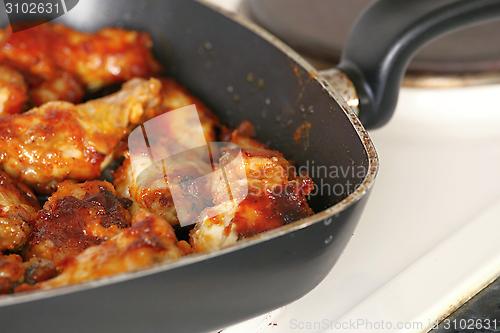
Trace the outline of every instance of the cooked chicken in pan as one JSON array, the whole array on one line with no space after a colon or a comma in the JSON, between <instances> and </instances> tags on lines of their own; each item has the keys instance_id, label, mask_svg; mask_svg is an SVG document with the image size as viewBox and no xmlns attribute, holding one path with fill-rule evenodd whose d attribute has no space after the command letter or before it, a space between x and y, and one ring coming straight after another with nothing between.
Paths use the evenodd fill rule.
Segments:
<instances>
[{"instance_id":1,"label":"cooked chicken in pan","mask_svg":"<svg viewBox=\"0 0 500 333\"><path fill-rule=\"evenodd\" d=\"M25 269L23 263L22 257L16 254L4 255L0 254L0 294L4 294L8 293L13 292L15 287L24 280Z\"/></svg>"},{"instance_id":2,"label":"cooked chicken in pan","mask_svg":"<svg viewBox=\"0 0 500 333\"><path fill-rule=\"evenodd\" d=\"M80 101L84 94L84 90L95 90L111 84L122 82L137 77L148 77L158 72L159 66L150 53L152 42L148 34L115 28L107 28L95 33L80 32L58 24L43 24L36 27L11 34L7 29L0 32L0 63L9 65L23 73L31 89L30 93L33 105L40 105L48 101L61 100L76 103Z\"/></svg>"},{"instance_id":3,"label":"cooked chicken in pan","mask_svg":"<svg viewBox=\"0 0 500 333\"><path fill-rule=\"evenodd\" d=\"M85 93L84 89L76 78L70 74L65 72L62 72L53 77L52 79L43 81L39 83L29 91L29 103L35 106L39 106L51 101L65 101L73 103L77 103L81 101Z\"/></svg>"},{"instance_id":4,"label":"cooked chicken in pan","mask_svg":"<svg viewBox=\"0 0 500 333\"><path fill-rule=\"evenodd\" d=\"M38 202L35 196L28 187L19 182L15 181L2 171L0 171L0 251L11 250L9 251L20 249L26 242L30 233L30 226L29 222L35 217L40 207Z\"/></svg>"},{"instance_id":5,"label":"cooked chicken in pan","mask_svg":"<svg viewBox=\"0 0 500 333\"><path fill-rule=\"evenodd\" d=\"M0 65L0 116L8 114L12 114L21 112L27 100L27 86L23 77L20 73L7 66Z\"/></svg>"},{"instance_id":6,"label":"cooked chicken in pan","mask_svg":"<svg viewBox=\"0 0 500 333\"><path fill-rule=\"evenodd\" d=\"M4 255L0 253L0 295L10 293L17 291L30 290L40 282L48 280L56 276L58 273L52 262L44 259L34 258L23 262L23 258L17 254L8 254Z\"/></svg>"},{"instance_id":7,"label":"cooked chicken in pan","mask_svg":"<svg viewBox=\"0 0 500 333\"><path fill-rule=\"evenodd\" d=\"M102 169L110 161L108 156L113 153L114 148L126 134L129 128L140 121L147 110L158 106L160 83L154 79L149 80L135 79L124 85L121 91L112 95L78 105L65 102L51 102L22 114L0 118L0 165L7 173L33 187L40 192L49 193L55 190L57 183L66 179L79 180L95 179L99 177Z\"/></svg>"},{"instance_id":8,"label":"cooked chicken in pan","mask_svg":"<svg viewBox=\"0 0 500 333\"><path fill-rule=\"evenodd\" d=\"M191 243L195 251L203 252L216 250L234 244L237 240L276 228L299 219L312 215L313 213L307 202L307 197L313 189L313 182L309 177L295 174L291 165L279 152L270 150L252 138L253 130L249 123L243 123L240 127L228 135L226 139L237 144L242 150L248 193L242 201L232 205L221 214L210 217L200 216L195 227L191 232ZM226 193L225 184L222 180L211 183L211 190L214 197Z\"/></svg>"},{"instance_id":9,"label":"cooked chicken in pan","mask_svg":"<svg viewBox=\"0 0 500 333\"><path fill-rule=\"evenodd\" d=\"M307 175L297 174L288 160L280 153L257 141L251 123L245 122L233 131L225 127L207 107L173 79L157 76L160 67L151 54L152 41L147 34L112 28L104 29L94 34L78 32L60 25L46 24L10 35L4 30L0 35L0 216L0 294L60 287L142 269L161 263L170 262L195 252L214 251L234 244L240 240L314 214L306 200L315 185ZM89 92L125 81L120 91L110 95L78 104ZM27 111L27 106L40 105ZM219 146L211 143L223 141Z\"/></svg>"},{"instance_id":10,"label":"cooked chicken in pan","mask_svg":"<svg viewBox=\"0 0 500 333\"><path fill-rule=\"evenodd\" d=\"M197 110L200 122L204 132L205 138L207 142L212 142L218 139L216 133L222 129L222 127L220 123L213 113L208 109L206 105L199 100L188 93L186 89L172 79L162 78L161 80L161 93L160 91L161 99L160 108L151 110L157 113L147 115L147 118L150 119L156 116L172 110L178 109L190 105L195 105ZM173 126L178 124L172 124L172 127L175 131L175 126ZM185 126L190 124L184 124Z\"/></svg>"},{"instance_id":11,"label":"cooked chicken in pan","mask_svg":"<svg viewBox=\"0 0 500 333\"><path fill-rule=\"evenodd\" d=\"M124 230L108 240L96 246L91 247L81 253L73 259L68 261L63 265L61 274L55 278L40 284L40 288L49 288L84 282L120 273L135 271L163 262L175 260L181 257L183 252L178 244L174 231L171 226L161 218L144 212L138 212L133 218L131 227Z\"/></svg>"},{"instance_id":12,"label":"cooked chicken in pan","mask_svg":"<svg viewBox=\"0 0 500 333\"><path fill-rule=\"evenodd\" d=\"M128 209L130 202L126 199L117 196L113 187L110 183L99 181L91 181L79 184L68 182L64 182L59 185L57 191L51 196L37 216L31 223L32 231L24 252L25 258L39 258L51 260L57 267L65 260L78 254L87 248L97 245L119 233L122 229L130 226L131 218Z\"/></svg>"},{"instance_id":13,"label":"cooked chicken in pan","mask_svg":"<svg viewBox=\"0 0 500 333\"><path fill-rule=\"evenodd\" d=\"M153 179L153 181L146 184L137 182L132 171L130 157L127 151L123 165L115 172L114 179L114 184L117 190L122 196L132 199L135 207L143 208L162 217L173 225L178 223L176 212L168 186L165 185L165 179ZM149 109L150 113L145 118L150 119L169 111L190 105L196 105L199 120L203 130L206 142L213 142L217 140L216 133L222 128L215 117L202 102L190 95L181 85L170 79L161 79L160 107L155 109ZM197 123L185 123L186 117L181 117L179 121L171 121L164 124L162 128L166 131L180 133L186 136L184 140L191 140L189 128L195 127ZM186 165L186 169L193 166Z\"/></svg>"}]
</instances>

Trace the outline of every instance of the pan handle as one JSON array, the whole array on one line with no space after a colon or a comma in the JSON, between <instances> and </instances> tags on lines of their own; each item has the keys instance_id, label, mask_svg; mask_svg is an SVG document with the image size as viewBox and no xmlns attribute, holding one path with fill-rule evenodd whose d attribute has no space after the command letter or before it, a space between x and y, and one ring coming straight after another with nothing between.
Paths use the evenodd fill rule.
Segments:
<instances>
[{"instance_id":1,"label":"pan handle","mask_svg":"<svg viewBox=\"0 0 500 333\"><path fill-rule=\"evenodd\" d=\"M500 0L379 0L366 10L358 19L351 33L341 58L338 68L352 80L359 100L360 119L367 128L377 128L388 122L392 115L396 106L401 82L409 62L417 50L426 43L444 33L458 28L485 20L500 16Z\"/></svg>"}]
</instances>

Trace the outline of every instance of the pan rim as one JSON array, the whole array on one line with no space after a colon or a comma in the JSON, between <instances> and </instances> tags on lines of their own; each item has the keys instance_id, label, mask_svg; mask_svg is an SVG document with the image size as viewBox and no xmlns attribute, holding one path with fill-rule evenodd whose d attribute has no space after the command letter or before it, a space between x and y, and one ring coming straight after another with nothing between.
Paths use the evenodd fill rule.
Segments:
<instances>
[{"instance_id":1,"label":"pan rim","mask_svg":"<svg viewBox=\"0 0 500 333\"><path fill-rule=\"evenodd\" d=\"M236 244L210 253L198 254L193 254L173 262L166 262L140 271L124 273L79 284L44 290L27 291L0 297L0 308L17 304L59 296L122 282L171 270L235 252L251 246L270 241L274 239L300 230L323 221L328 224L335 223L332 218L364 197L373 186L379 167L378 155L371 139L352 108L345 103L343 99L334 89L326 79L322 78L314 68L296 52L276 37L243 16L226 10L205 0L196 0L201 4L241 25L271 44L289 57L312 76L335 101L348 118L360 140L368 160L368 172L358 188L338 203L309 217L293 222L289 224L240 241Z\"/></svg>"}]
</instances>

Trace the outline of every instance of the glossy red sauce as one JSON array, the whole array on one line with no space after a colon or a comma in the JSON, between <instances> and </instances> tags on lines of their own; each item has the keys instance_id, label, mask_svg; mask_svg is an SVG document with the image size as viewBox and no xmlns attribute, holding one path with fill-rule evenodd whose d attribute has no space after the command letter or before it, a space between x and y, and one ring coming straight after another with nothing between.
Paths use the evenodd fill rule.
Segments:
<instances>
[{"instance_id":1,"label":"glossy red sauce","mask_svg":"<svg viewBox=\"0 0 500 333\"><path fill-rule=\"evenodd\" d=\"M91 246L99 244L107 238L95 234L96 227L94 225L96 221L105 229L113 227L124 228L130 226L130 215L127 209L130 205L130 200L119 198L102 188L99 193L87 195L81 200L72 196L66 196L59 200L49 209L44 209L39 212L38 217L33 224L33 230L27 248L27 257L35 256L52 260L57 264L67 257L76 255ZM50 242L50 246L45 246L46 242Z\"/></svg>"}]
</instances>

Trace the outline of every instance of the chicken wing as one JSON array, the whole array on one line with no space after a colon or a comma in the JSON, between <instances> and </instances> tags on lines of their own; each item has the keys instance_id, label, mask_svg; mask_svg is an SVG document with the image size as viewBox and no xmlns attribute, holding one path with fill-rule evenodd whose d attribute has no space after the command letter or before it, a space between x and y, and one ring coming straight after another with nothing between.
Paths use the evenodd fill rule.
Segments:
<instances>
[{"instance_id":1,"label":"chicken wing","mask_svg":"<svg viewBox=\"0 0 500 333\"><path fill-rule=\"evenodd\" d=\"M98 178L102 169L109 161L115 147L132 126L140 122L147 111L158 106L160 85L159 81L154 79L147 80L135 79L126 83L121 91L109 96L78 105L74 105L66 102L51 102L22 114L0 118L0 165L8 174L34 187L40 192L49 193L55 190L57 183L66 179L85 180Z\"/></svg>"},{"instance_id":2,"label":"chicken wing","mask_svg":"<svg viewBox=\"0 0 500 333\"><path fill-rule=\"evenodd\" d=\"M57 267L66 259L78 254L87 248L101 243L119 233L121 229L128 227L131 219L128 209L131 201L117 197L114 188L110 183L101 181L90 181L80 184L65 182L59 184L58 189L48 200L32 224L32 231L24 252L25 258L37 258L51 260Z\"/></svg>"},{"instance_id":3,"label":"chicken wing","mask_svg":"<svg viewBox=\"0 0 500 333\"><path fill-rule=\"evenodd\" d=\"M27 86L22 75L18 72L6 66L0 65L0 116L8 114L13 114L21 112L28 98L27 93Z\"/></svg>"},{"instance_id":4,"label":"chicken wing","mask_svg":"<svg viewBox=\"0 0 500 333\"><path fill-rule=\"evenodd\" d=\"M125 159L122 165L114 174L114 184L118 192L124 197L132 199L136 208L143 208L153 213L162 217L173 225L178 223L175 209L170 191L166 183L166 179L160 178L155 178L150 182L137 183L133 172L129 154L125 152ZM161 78L161 102L159 108L151 108L144 119L151 119L164 113L190 105L194 104L196 107L203 132L207 143L216 141L217 132L220 130L221 126L217 119L209 109L200 101L191 95L180 85L172 79ZM184 117L179 117L179 121L164 123L162 128L166 131L174 132L180 135L185 135L185 138L179 138L179 141L188 141L192 139L190 136L191 129L200 125L199 123L191 123L192 118ZM185 176L189 176L190 172L190 168L197 167L192 165L186 165L186 171ZM198 173L195 171L190 174Z\"/></svg>"},{"instance_id":5,"label":"chicken wing","mask_svg":"<svg viewBox=\"0 0 500 333\"><path fill-rule=\"evenodd\" d=\"M211 216L200 216L195 228L190 232L190 241L195 251L201 252L213 251L234 244L240 239L273 229L313 214L307 202L307 195L313 190L314 184L309 177L296 174L290 163L279 152L267 149L264 145L245 135L253 132L250 123L243 123L241 127L229 134L227 138L232 142L238 144L242 150L246 178L245 182L248 190L244 199L238 202L228 201L224 203L223 213ZM227 187L223 178L211 183L213 197L227 196Z\"/></svg>"},{"instance_id":6,"label":"chicken wing","mask_svg":"<svg viewBox=\"0 0 500 333\"><path fill-rule=\"evenodd\" d=\"M94 33L78 32L58 24L43 24L11 35L7 30L0 30L0 168L0 237L0 294L65 286L150 267L159 263L174 261L186 254L216 250L233 244L239 240L286 224L313 214L306 200L314 185L309 177L296 173L282 154L255 140L253 126L246 122L233 132L223 126L207 107L171 78L143 79L157 75L160 67L151 54L152 41L148 34L109 27ZM76 106L86 93L127 80L120 92ZM95 179L106 176L110 162L118 156L125 156L123 164L113 175L113 184ZM27 186L31 186L37 193L51 194L41 211L37 199ZM194 104L197 110L187 108L191 117L174 117L182 108ZM157 146L169 148L164 155L156 152L153 138ZM42 105L21 114L26 105ZM227 147L209 144L217 141L228 141ZM173 227L177 227L179 237L191 241L177 240ZM186 220L197 225L184 228ZM131 145L135 134L138 144Z\"/></svg>"},{"instance_id":7,"label":"chicken wing","mask_svg":"<svg viewBox=\"0 0 500 333\"><path fill-rule=\"evenodd\" d=\"M57 271L52 262L42 259L34 258L24 263L21 256L17 254L4 255L0 253L0 295L11 293L17 291L32 290L34 285L38 283L54 277L57 275Z\"/></svg>"},{"instance_id":8,"label":"chicken wing","mask_svg":"<svg viewBox=\"0 0 500 333\"><path fill-rule=\"evenodd\" d=\"M160 183L159 186L153 187L154 184L148 184L148 186L138 185L134 176L129 156L127 154L123 164L118 168L114 174L113 184L115 185L117 191L122 197L131 199L133 202L132 211L136 211L142 209L146 209L151 212L160 216L173 225L178 224L178 220L170 191L164 184Z\"/></svg>"},{"instance_id":9,"label":"chicken wing","mask_svg":"<svg viewBox=\"0 0 500 333\"><path fill-rule=\"evenodd\" d=\"M30 227L29 222L35 218L39 205L37 200L33 193L24 185L12 179L6 174L0 171L0 251L9 250L15 250L23 246L27 239L30 231Z\"/></svg>"},{"instance_id":10,"label":"chicken wing","mask_svg":"<svg viewBox=\"0 0 500 333\"><path fill-rule=\"evenodd\" d=\"M195 104L200 122L207 142L211 142L216 141L217 133L221 130L222 126L217 118L209 108L202 102L191 94L182 86L173 79L165 78L160 78L161 86L161 100L160 107L156 109L150 109L146 116L147 119L151 119L160 114L187 106ZM192 126L195 124L175 124L172 129L180 132L186 129L186 126Z\"/></svg>"},{"instance_id":11,"label":"chicken wing","mask_svg":"<svg viewBox=\"0 0 500 333\"><path fill-rule=\"evenodd\" d=\"M160 67L151 54L152 41L148 34L116 28L107 28L94 33L79 32L59 24L43 24L33 28L9 34L8 30L3 30L0 35L0 62L17 68L25 74L31 89L35 90L34 94L36 103L44 103L55 99L64 100L75 103L79 101L85 89L94 90L110 84L122 82L137 77L148 77L156 73Z\"/></svg>"},{"instance_id":12,"label":"chicken wing","mask_svg":"<svg viewBox=\"0 0 500 333\"><path fill-rule=\"evenodd\" d=\"M25 268L23 264L22 259L19 255L15 254L7 255L2 255L0 252L0 295L9 293L13 292L15 287L23 281L25 272Z\"/></svg>"},{"instance_id":13,"label":"chicken wing","mask_svg":"<svg viewBox=\"0 0 500 333\"><path fill-rule=\"evenodd\" d=\"M81 101L85 93L84 87L82 87L79 81L72 75L66 72L62 72L50 79L41 82L29 90L29 100L31 105L39 106L51 101L65 101L73 103L77 103Z\"/></svg>"},{"instance_id":14,"label":"chicken wing","mask_svg":"<svg viewBox=\"0 0 500 333\"><path fill-rule=\"evenodd\" d=\"M177 244L176 236L171 226L163 219L142 211L135 215L131 227L124 230L112 238L96 246L89 248L72 259L67 261L62 268L62 273L53 279L41 283L38 287L44 289L80 283L121 273L135 271L146 268L158 263L176 260L182 256L183 252Z\"/></svg>"}]
</instances>

